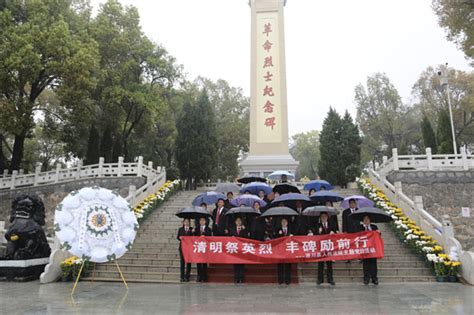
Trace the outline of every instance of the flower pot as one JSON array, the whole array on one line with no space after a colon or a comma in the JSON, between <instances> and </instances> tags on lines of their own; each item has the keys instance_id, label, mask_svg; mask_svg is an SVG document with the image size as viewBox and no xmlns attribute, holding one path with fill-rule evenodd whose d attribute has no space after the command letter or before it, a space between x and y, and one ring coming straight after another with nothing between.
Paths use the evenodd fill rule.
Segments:
<instances>
[{"instance_id":1,"label":"flower pot","mask_svg":"<svg viewBox=\"0 0 474 315\"><path fill-rule=\"evenodd\" d=\"M455 275L450 275L447 280L449 281L447 282L458 282L458 277Z\"/></svg>"},{"instance_id":2,"label":"flower pot","mask_svg":"<svg viewBox=\"0 0 474 315\"><path fill-rule=\"evenodd\" d=\"M436 281L439 282L446 282L447 278L446 280L446 276L436 276Z\"/></svg>"}]
</instances>

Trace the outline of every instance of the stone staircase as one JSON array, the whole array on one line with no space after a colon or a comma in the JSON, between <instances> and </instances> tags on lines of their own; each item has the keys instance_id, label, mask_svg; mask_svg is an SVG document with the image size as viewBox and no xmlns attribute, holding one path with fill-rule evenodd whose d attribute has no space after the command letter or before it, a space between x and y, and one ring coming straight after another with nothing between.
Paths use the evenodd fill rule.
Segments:
<instances>
[{"instance_id":1,"label":"stone staircase","mask_svg":"<svg viewBox=\"0 0 474 315\"><path fill-rule=\"evenodd\" d=\"M179 283L179 265L178 242L176 238L177 229L180 225L180 219L173 215L180 209L190 205L192 200L201 191L182 191L173 196L169 201L155 211L142 225L135 241L133 248L122 257L118 261L127 282L146 282ZM383 236L385 244L385 258L378 261L379 277L381 283L410 281L415 282L422 282L435 280L430 270L420 258L404 246L393 233L387 224L378 224ZM336 283L353 282L362 282L362 264L357 261L349 263L343 262L334 263L334 278ZM276 283L276 265L246 265L246 282L259 283ZM107 263L103 264L97 264L95 270L88 275L84 280L99 281L121 281L115 263ZM293 282L308 283L316 283L317 263L305 263L296 265L293 271ZM233 272L232 265L209 265L209 282L233 282ZM359 193L357 190L339 190L340 195L346 196ZM195 279L196 270L193 264L191 282Z\"/></svg>"}]
</instances>

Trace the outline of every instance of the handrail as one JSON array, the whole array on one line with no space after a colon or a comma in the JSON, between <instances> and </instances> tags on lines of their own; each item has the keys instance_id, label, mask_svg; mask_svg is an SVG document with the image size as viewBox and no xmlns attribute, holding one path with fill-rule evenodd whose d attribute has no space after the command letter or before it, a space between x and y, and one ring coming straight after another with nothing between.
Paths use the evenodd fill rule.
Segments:
<instances>
[{"instance_id":1,"label":"handrail","mask_svg":"<svg viewBox=\"0 0 474 315\"><path fill-rule=\"evenodd\" d=\"M56 164L56 169L51 171L41 172L41 164L38 163L33 174L25 174L21 171L13 171L10 176L5 172L0 179L0 190L7 190L34 186L38 186L51 184L86 178L103 177L110 177L133 176L151 178L159 176L162 171L162 166L154 169L152 161L147 164L143 164L143 157L140 156L137 162L129 163L124 163L123 157L119 157L118 162L112 163L104 163L104 158L99 158L99 163L90 165L83 165L80 160L77 166L70 167L65 169L61 168L61 164Z\"/></svg>"},{"instance_id":2,"label":"handrail","mask_svg":"<svg viewBox=\"0 0 474 315\"><path fill-rule=\"evenodd\" d=\"M465 170L474 169L474 155L467 153L467 148L462 147L459 154L437 154L433 155L430 148L426 148L426 154L410 155L398 155L398 151L395 147L392 151L392 157L390 158L384 156L381 164L375 163L375 170L381 174L387 174L392 171L397 171L401 169L422 170Z\"/></svg>"}]
</instances>

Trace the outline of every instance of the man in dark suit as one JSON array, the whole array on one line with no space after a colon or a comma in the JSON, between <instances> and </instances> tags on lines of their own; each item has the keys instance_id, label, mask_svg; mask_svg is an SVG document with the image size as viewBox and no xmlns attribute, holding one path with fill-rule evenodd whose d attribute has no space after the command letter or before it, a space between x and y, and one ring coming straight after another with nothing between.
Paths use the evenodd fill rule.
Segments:
<instances>
[{"instance_id":1,"label":"man in dark suit","mask_svg":"<svg viewBox=\"0 0 474 315\"><path fill-rule=\"evenodd\" d=\"M235 221L235 227L232 227L229 231L229 235L231 236L245 238L249 238L250 234L246 227L242 225L242 219L238 216ZM243 283L244 281L244 273L245 269L244 264L234 264L234 282L237 283Z\"/></svg>"},{"instance_id":2,"label":"man in dark suit","mask_svg":"<svg viewBox=\"0 0 474 315\"><path fill-rule=\"evenodd\" d=\"M293 226L292 224L294 236L295 235L307 235L309 226L308 225L308 220L306 216L301 215L304 209L303 210L303 205L301 201L297 201L295 205L295 209L294 210L298 212L300 215L295 217L293 221Z\"/></svg>"},{"instance_id":3,"label":"man in dark suit","mask_svg":"<svg viewBox=\"0 0 474 315\"><path fill-rule=\"evenodd\" d=\"M329 220L329 215L325 212L320 213L320 222L318 225L318 235L324 235L338 233L337 227L334 223L334 221ZM317 284L319 285L324 282L324 265L326 262L327 272L327 282L332 285L336 285L333 279L333 261L327 261L325 262L318 262L318 275Z\"/></svg>"},{"instance_id":4,"label":"man in dark suit","mask_svg":"<svg viewBox=\"0 0 474 315\"><path fill-rule=\"evenodd\" d=\"M349 208L345 209L342 214L342 232L347 233L353 233L358 231L359 222L356 220L351 219L350 214L355 212L358 208L357 207L357 203L355 199L350 199L349 202Z\"/></svg>"},{"instance_id":5,"label":"man in dark suit","mask_svg":"<svg viewBox=\"0 0 474 315\"><path fill-rule=\"evenodd\" d=\"M225 215L228 210L224 207L225 203L223 199L219 199L217 203L217 207L213 210L213 228L212 228L214 236L226 236L228 232L228 228L227 219Z\"/></svg>"},{"instance_id":6,"label":"man in dark suit","mask_svg":"<svg viewBox=\"0 0 474 315\"><path fill-rule=\"evenodd\" d=\"M206 222L206 218L202 217L199 220L199 226L195 228L195 233L194 231L195 236L212 236L212 231L208 226ZM197 278L197 282L206 282L208 277L207 276L207 263L198 263L197 266L197 271L198 275Z\"/></svg>"},{"instance_id":7,"label":"man in dark suit","mask_svg":"<svg viewBox=\"0 0 474 315\"><path fill-rule=\"evenodd\" d=\"M360 224L357 220L353 220L349 215L354 212L358 209L356 200L354 199L350 199L349 202L349 208L345 209L342 214L342 232L345 233L353 233L358 231L359 224ZM348 263L352 262L349 260L347 260L347 264Z\"/></svg>"},{"instance_id":8,"label":"man in dark suit","mask_svg":"<svg viewBox=\"0 0 474 315\"><path fill-rule=\"evenodd\" d=\"M377 258L368 258L363 260L364 285L365 284L369 284L370 279L374 285L378 285L377 270ZM370 217L367 215L363 217L362 224L359 225L359 231L376 231L380 232L375 224L371 224Z\"/></svg>"},{"instance_id":9,"label":"man in dark suit","mask_svg":"<svg viewBox=\"0 0 474 315\"><path fill-rule=\"evenodd\" d=\"M288 286L291 282L291 271L292 265L289 263L279 263L277 266L278 279L278 283L282 285L284 281ZM288 224L288 219L282 217L281 222L281 226L275 234L275 238L282 237L291 236L293 235Z\"/></svg>"},{"instance_id":10,"label":"man in dark suit","mask_svg":"<svg viewBox=\"0 0 474 315\"><path fill-rule=\"evenodd\" d=\"M193 230L190 226L190 220L186 218L186 219L183 220L183 226L178 230L177 239L179 240L180 268L180 281L183 282L189 282L190 278L191 267L191 263L185 263L181 244L181 237L186 236L192 236L194 231Z\"/></svg>"}]
</instances>

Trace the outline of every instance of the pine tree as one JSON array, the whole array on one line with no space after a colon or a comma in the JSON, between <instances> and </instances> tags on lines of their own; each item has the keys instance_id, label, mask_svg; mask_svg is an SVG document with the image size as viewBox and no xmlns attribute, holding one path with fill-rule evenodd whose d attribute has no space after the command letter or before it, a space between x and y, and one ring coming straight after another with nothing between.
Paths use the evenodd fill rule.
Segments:
<instances>
[{"instance_id":1,"label":"pine tree","mask_svg":"<svg viewBox=\"0 0 474 315\"><path fill-rule=\"evenodd\" d=\"M354 123L352 117L347 110L342 120L341 129L341 144L340 142L341 150L341 154L340 158L344 169L344 177L340 180L339 184L344 185L348 182L354 181L356 177L360 175L361 151L361 145L362 141L359 132L358 126Z\"/></svg>"},{"instance_id":2,"label":"pine tree","mask_svg":"<svg viewBox=\"0 0 474 315\"><path fill-rule=\"evenodd\" d=\"M449 114L446 110L441 110L438 115L437 138L438 144L438 148L437 152L440 154L453 154L453 147L451 129Z\"/></svg>"},{"instance_id":3,"label":"pine tree","mask_svg":"<svg viewBox=\"0 0 474 315\"><path fill-rule=\"evenodd\" d=\"M104 157L105 162L108 163L114 162L112 160L113 142L112 131L110 127L106 127L103 133L100 143L100 153L101 157Z\"/></svg>"},{"instance_id":4,"label":"pine tree","mask_svg":"<svg viewBox=\"0 0 474 315\"><path fill-rule=\"evenodd\" d=\"M421 122L421 126L423 141L425 148L431 148L432 153L435 154L437 153L437 146L436 137L433 129L431 123L426 115L424 115L422 120Z\"/></svg>"},{"instance_id":5,"label":"pine tree","mask_svg":"<svg viewBox=\"0 0 474 315\"><path fill-rule=\"evenodd\" d=\"M340 116L334 109L330 108L327 116L324 121L322 130L320 134L320 154L321 156L318 165L319 174L321 178L327 180L332 183L339 184L344 178L344 170L342 166L343 164L341 158L342 151L341 144L341 131L342 121Z\"/></svg>"},{"instance_id":6,"label":"pine tree","mask_svg":"<svg viewBox=\"0 0 474 315\"><path fill-rule=\"evenodd\" d=\"M176 156L177 166L180 172L180 177L184 180L186 180L186 188L189 189L193 188L192 184L194 180L193 170L195 166L194 162L197 155L195 155L199 139L197 137L197 128L195 118L195 110L188 100L183 104L183 111L182 116L177 120Z\"/></svg>"},{"instance_id":7,"label":"pine tree","mask_svg":"<svg viewBox=\"0 0 474 315\"><path fill-rule=\"evenodd\" d=\"M95 125L93 124L90 129L86 155L85 162L86 165L94 164L98 163L99 157L99 145L100 147L99 133Z\"/></svg>"},{"instance_id":8,"label":"pine tree","mask_svg":"<svg viewBox=\"0 0 474 315\"><path fill-rule=\"evenodd\" d=\"M194 171L196 175L196 180L210 180L215 173L215 170L217 166L217 160L218 144L215 114L211 104L206 90L203 90L197 101L196 107L196 115L195 120L198 126L197 131L198 136L195 141L199 143L195 157L197 165Z\"/></svg>"}]
</instances>

